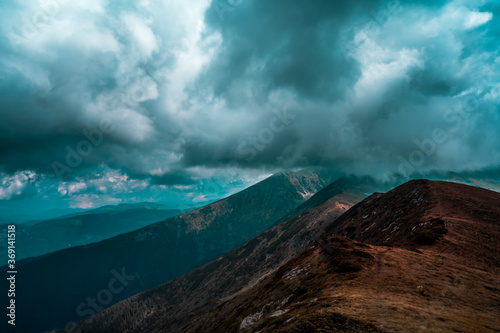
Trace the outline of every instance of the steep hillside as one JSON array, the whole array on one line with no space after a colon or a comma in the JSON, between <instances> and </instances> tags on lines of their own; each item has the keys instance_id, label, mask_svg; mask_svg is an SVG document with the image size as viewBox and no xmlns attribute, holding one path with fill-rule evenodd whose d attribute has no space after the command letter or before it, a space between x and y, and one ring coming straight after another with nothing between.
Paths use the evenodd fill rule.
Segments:
<instances>
[{"instance_id":1,"label":"steep hillside","mask_svg":"<svg viewBox=\"0 0 500 333\"><path fill-rule=\"evenodd\" d=\"M18 315L31 320L19 321L16 332L39 332L64 325L69 322L82 319L136 293L146 290L186 273L242 245L253 237L273 226L278 220L306 200L310 195L325 186L327 181L312 172L299 173L280 173L228 198L179 216L98 243L67 249L36 258L20 261L17 266L19 271L18 280L19 292L16 296L18 303ZM114 285L118 280L124 283Z\"/></svg>"},{"instance_id":2,"label":"steep hillside","mask_svg":"<svg viewBox=\"0 0 500 333\"><path fill-rule=\"evenodd\" d=\"M160 324L170 332L177 331L192 320L190 314L207 312L214 308L222 300L230 299L242 291L251 287L273 273L279 266L314 244L324 232L326 226L373 190L375 185L363 178L343 177L324 188L299 207L301 211L306 207L314 207L274 227L252 239L242 247L229 253L202 267L161 286L128 299L85 322L77 329L83 332L104 331L153 331Z\"/></svg>"},{"instance_id":3,"label":"steep hillside","mask_svg":"<svg viewBox=\"0 0 500 333\"><path fill-rule=\"evenodd\" d=\"M289 214L288 218L292 217L310 209L321 205L334 197L356 203L364 199L375 192L385 192L397 186L392 182L383 182L369 176L364 176L346 175L341 177L331 184L322 189L308 200L299 206Z\"/></svg>"},{"instance_id":4,"label":"steep hillside","mask_svg":"<svg viewBox=\"0 0 500 333\"><path fill-rule=\"evenodd\" d=\"M284 236L275 248L272 241L259 248L273 230L258 237L241 248L214 262L162 286L131 298L72 328L82 332L358 332L496 332L500 330L500 194L482 189L458 184L420 180L407 183L385 194L376 193L335 219L335 207L342 204L333 199L291 221L284 230L299 231L293 227L307 226L309 233L317 227L326 230L322 239L316 243L306 242L299 248L303 252L276 269L259 271L253 259L261 254L264 268L271 253L281 253L297 244L297 238ZM256 283L238 283L248 274ZM218 283L218 278L229 277Z\"/></svg>"},{"instance_id":5,"label":"steep hillside","mask_svg":"<svg viewBox=\"0 0 500 333\"><path fill-rule=\"evenodd\" d=\"M178 330L184 332L198 332L202 327L204 332L417 332L499 332L500 323L500 194L483 189L445 182L412 181L385 194L374 194L329 225L324 239L284 265L276 272L257 285L234 298L220 303L218 307L208 313L193 315L191 323ZM168 328L159 322L155 329Z\"/></svg>"}]
</instances>

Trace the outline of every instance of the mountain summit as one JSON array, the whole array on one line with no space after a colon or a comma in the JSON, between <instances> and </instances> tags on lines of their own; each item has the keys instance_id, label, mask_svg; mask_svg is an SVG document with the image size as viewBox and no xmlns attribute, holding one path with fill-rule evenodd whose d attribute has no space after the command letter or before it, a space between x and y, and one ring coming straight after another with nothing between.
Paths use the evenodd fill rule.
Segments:
<instances>
[{"instance_id":1,"label":"mountain summit","mask_svg":"<svg viewBox=\"0 0 500 333\"><path fill-rule=\"evenodd\" d=\"M164 295L174 295L172 288L181 290L188 285L180 283L184 277L179 278L178 285L169 284L136 296L107 310L77 327L84 332L107 332L111 326L125 332L344 332L496 332L500 327L500 244L500 194L483 189L454 183L417 180L406 183L384 194L375 193L340 216L309 214L310 223L326 220L327 225L322 238L295 257L260 278L256 283L219 300L215 305L202 307L177 317L177 321L166 320L169 307L161 307L163 303L173 303ZM215 262L199 270L200 283L204 283L203 270L218 269ZM239 275L228 268L227 274ZM195 302L204 303L206 299L198 298ZM237 252L248 259L248 253ZM224 285L222 289L230 289L231 285ZM293 242L284 237L283 242Z\"/></svg>"}]
</instances>

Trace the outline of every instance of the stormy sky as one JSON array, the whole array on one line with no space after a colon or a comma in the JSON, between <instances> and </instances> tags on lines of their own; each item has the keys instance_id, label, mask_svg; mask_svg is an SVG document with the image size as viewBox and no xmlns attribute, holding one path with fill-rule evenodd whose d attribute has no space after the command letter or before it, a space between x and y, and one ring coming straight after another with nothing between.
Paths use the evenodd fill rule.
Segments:
<instances>
[{"instance_id":1,"label":"stormy sky","mask_svg":"<svg viewBox=\"0 0 500 333\"><path fill-rule=\"evenodd\" d=\"M279 170L324 167L350 173L384 176L394 173L477 170L500 166L500 2L483 0L455 1L208 0L120 1L19 0L0 4L0 207L16 209L87 208L123 202L161 201L175 206L179 202L201 202L232 193Z\"/></svg>"}]
</instances>

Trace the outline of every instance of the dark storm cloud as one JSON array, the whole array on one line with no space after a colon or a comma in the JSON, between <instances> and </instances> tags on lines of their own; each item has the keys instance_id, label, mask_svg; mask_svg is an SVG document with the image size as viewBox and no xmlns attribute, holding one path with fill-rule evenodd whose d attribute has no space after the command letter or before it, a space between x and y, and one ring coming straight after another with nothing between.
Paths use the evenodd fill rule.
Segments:
<instances>
[{"instance_id":1,"label":"dark storm cloud","mask_svg":"<svg viewBox=\"0 0 500 333\"><path fill-rule=\"evenodd\" d=\"M234 10L221 13L219 1L214 1L206 15L208 24L222 35L222 48L206 73L202 76L201 83L213 90L215 95L231 99L233 90L238 90L237 85L247 80L258 80L263 94L268 94L271 90L282 88L286 89L291 88L305 98L316 98L335 100L342 94L346 86L352 83L360 73L358 67L346 58L341 46L341 33L348 33L346 23L354 24L361 14L365 20L370 20L369 12L377 10L380 1L360 1L356 2L332 1L316 1L312 2L299 1L268 1L258 0L256 1L239 1L239 5Z\"/></svg>"},{"instance_id":2,"label":"dark storm cloud","mask_svg":"<svg viewBox=\"0 0 500 333\"><path fill-rule=\"evenodd\" d=\"M238 1L234 7L221 6L222 1L214 1L205 16L212 32L220 33L222 40L219 50L208 67L200 76L195 92L209 90L202 95L223 99L229 109L237 110L244 106L259 116L227 141L209 139L192 141L184 145L184 161L189 164L212 165L233 160L247 167L268 165L279 168L292 166L323 165L364 172L401 171L402 159L417 170L430 168L459 170L499 164L500 139L493 127L498 125L498 107L499 53L495 42L499 25L498 18L491 14L499 9L491 2L403 2L261 1ZM291 103L297 117L279 133L268 131L274 110L286 108ZM490 139L487 144L478 144L486 132ZM201 96L194 92L193 98Z\"/></svg>"},{"instance_id":3,"label":"dark storm cloud","mask_svg":"<svg viewBox=\"0 0 500 333\"><path fill-rule=\"evenodd\" d=\"M57 181L96 182L96 189L111 170L123 178L125 174L142 186L147 179L154 185L192 185L226 168L269 170L326 165L343 171L375 174L412 171L477 169L497 166L500 162L499 74L500 56L498 45L500 8L495 1L368 1L230 0L167 1L143 1L127 4L94 0L81 3L54 0L47 2L32 1L2 5L0 46L0 171L10 178L29 170Z\"/></svg>"},{"instance_id":4,"label":"dark storm cloud","mask_svg":"<svg viewBox=\"0 0 500 333\"><path fill-rule=\"evenodd\" d=\"M84 4L75 4L64 1L41 2L31 1L22 6L2 4L3 27L2 44L0 51L0 97L2 121L0 125L0 165L9 174L21 169L70 178L83 174L102 163L133 172L147 174L156 167L155 162L147 165L140 162L155 154L159 164L168 165L169 161L163 159L166 154L157 150L173 151L172 142L175 138L175 125L168 115L160 113L166 108L154 103L161 83L154 76L172 64L171 51L181 43L168 35L173 31L164 30L158 38L153 30L163 23L150 27L146 5L107 6L99 1L91 1ZM111 130L102 129L103 121ZM161 5L157 5L157 10L166 10ZM156 132L155 125L164 132ZM163 53L159 53L161 45Z\"/></svg>"}]
</instances>

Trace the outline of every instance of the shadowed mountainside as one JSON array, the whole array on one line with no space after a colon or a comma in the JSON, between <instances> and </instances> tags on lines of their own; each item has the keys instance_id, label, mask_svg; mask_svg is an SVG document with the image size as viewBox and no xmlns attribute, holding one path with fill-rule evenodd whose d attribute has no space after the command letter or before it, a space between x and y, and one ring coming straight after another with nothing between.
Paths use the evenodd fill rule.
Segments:
<instances>
[{"instance_id":1,"label":"shadowed mountainside","mask_svg":"<svg viewBox=\"0 0 500 333\"><path fill-rule=\"evenodd\" d=\"M16 296L19 305L17 311L19 317L31 318L19 322L16 332L38 332L63 326L68 322L82 319L136 293L146 290L186 273L242 245L253 237L273 226L279 219L294 209L329 182L313 172L288 172L275 175L241 192L197 210L156 223L135 231L96 243L63 250L40 257L23 260L17 263L17 269L23 273L18 275L17 283L19 290ZM111 285L111 281L122 280L128 276L121 289L116 285ZM108 290L120 290L111 294Z\"/></svg>"},{"instance_id":2,"label":"shadowed mountainside","mask_svg":"<svg viewBox=\"0 0 500 333\"><path fill-rule=\"evenodd\" d=\"M202 327L204 332L236 331L247 332L355 332L359 331L412 332L497 332L500 328L500 245L498 241L500 234L500 194L483 189L445 182L412 181L385 194L375 194L353 208L330 225L323 240L283 266L274 274L251 289L224 303L209 313L194 318L191 323L182 328L182 332L195 332Z\"/></svg>"},{"instance_id":3,"label":"shadowed mountainside","mask_svg":"<svg viewBox=\"0 0 500 333\"><path fill-rule=\"evenodd\" d=\"M124 332L391 332L497 332L500 328L500 243L500 194L479 188L445 182L420 180L407 183L385 194L376 193L355 206L338 218L333 214L323 215L319 212L333 211L338 202L327 202L317 209L297 217L294 224L309 215L308 225L321 224L326 230L322 239L277 269L262 274L257 283L238 291L229 284L220 286L219 294L226 296L210 306L200 307L189 314L189 308L174 309L183 292L192 295L193 283L206 284L203 288L209 288L215 279L208 279L203 270L218 272L219 267L216 261L169 283L133 297L80 324L81 332L110 332L115 329ZM252 256L247 246L232 252L235 271L226 268L227 274L246 270L250 275L254 266L244 264L245 259ZM282 246L269 251L276 254L297 240L284 237ZM197 293L191 302L206 303L210 294ZM178 312L176 321L170 317Z\"/></svg>"},{"instance_id":4,"label":"shadowed mountainside","mask_svg":"<svg viewBox=\"0 0 500 333\"><path fill-rule=\"evenodd\" d=\"M242 247L229 253L206 265L172 281L124 301L90 320L91 326L82 326L83 332L100 331L139 331L154 327L160 322L171 331L176 331L192 320L190 314L210 311L222 300L233 297L242 290L248 289L272 273L281 265L314 244L324 232L326 226L356 203L360 201L382 185L371 179L350 176L340 178L317 193L293 212L299 214L270 229L251 240ZM140 321L134 316L129 316L129 313L145 314Z\"/></svg>"}]
</instances>

